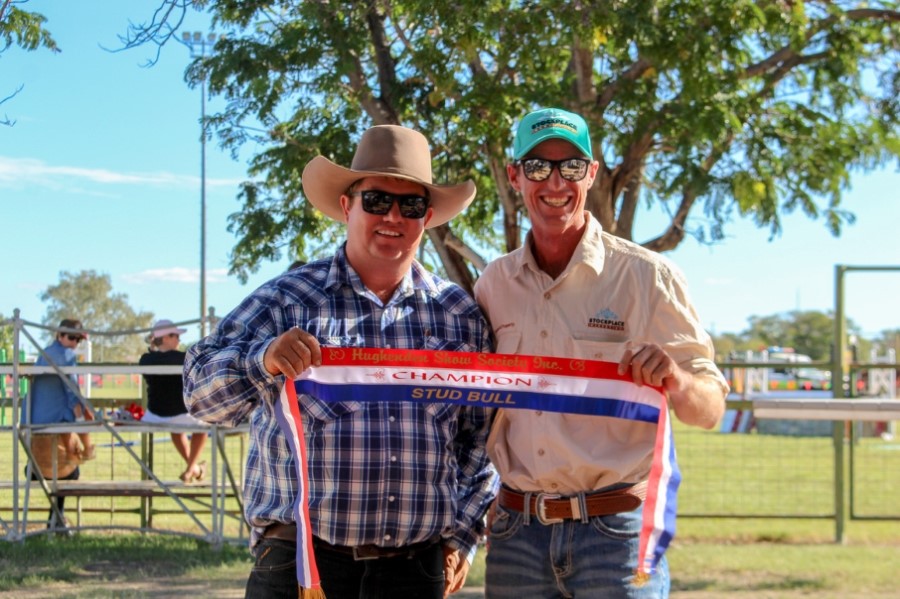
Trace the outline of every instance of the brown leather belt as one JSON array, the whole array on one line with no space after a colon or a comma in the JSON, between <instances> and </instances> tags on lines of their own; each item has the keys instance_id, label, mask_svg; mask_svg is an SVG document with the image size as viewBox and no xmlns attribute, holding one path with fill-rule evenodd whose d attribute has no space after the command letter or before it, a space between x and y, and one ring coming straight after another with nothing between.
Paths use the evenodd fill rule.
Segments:
<instances>
[{"instance_id":1,"label":"brown leather belt","mask_svg":"<svg viewBox=\"0 0 900 599\"><path fill-rule=\"evenodd\" d=\"M555 494L541 493L531 493L528 512L536 517L542 524L551 524L569 520L579 520L584 515L588 517L607 515L631 511L641 505L645 498L647 483L645 481L629 487L602 492L563 497ZM525 494L502 486L498 496L499 505L510 510L521 512L525 512Z\"/></svg>"},{"instance_id":2,"label":"brown leather belt","mask_svg":"<svg viewBox=\"0 0 900 599\"><path fill-rule=\"evenodd\" d=\"M439 537L426 541L400 547L383 547L375 545L363 545L354 547L333 545L315 536L313 542L314 549L334 552L352 556L357 561L402 557L411 559L416 555L433 547L440 541Z\"/></svg>"},{"instance_id":3,"label":"brown leather belt","mask_svg":"<svg viewBox=\"0 0 900 599\"><path fill-rule=\"evenodd\" d=\"M411 558L421 552L434 546L440 540L439 536L432 540L401 547L382 547L374 545L365 545L352 547L333 545L317 537L313 538L314 548L328 551L332 551L353 556L354 560L360 561L383 558L402 557ZM296 543L297 537L297 529L295 523L286 524L282 523L275 523L268 526L261 535L265 538L272 538Z\"/></svg>"}]
</instances>

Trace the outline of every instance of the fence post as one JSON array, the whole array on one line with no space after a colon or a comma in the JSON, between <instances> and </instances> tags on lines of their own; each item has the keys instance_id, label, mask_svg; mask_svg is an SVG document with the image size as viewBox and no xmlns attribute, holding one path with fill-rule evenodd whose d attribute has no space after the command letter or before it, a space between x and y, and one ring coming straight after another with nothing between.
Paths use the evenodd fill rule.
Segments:
<instances>
[{"instance_id":1,"label":"fence post","mask_svg":"<svg viewBox=\"0 0 900 599\"><path fill-rule=\"evenodd\" d=\"M835 399L845 398L844 387L844 357L847 351L847 333L844 315L844 281L845 267L841 265L835 265L835 281L834 350L832 369L832 383L833 395ZM833 421L833 427L835 498L835 542L844 543L845 513L845 486L844 447L845 421Z\"/></svg>"},{"instance_id":2,"label":"fence post","mask_svg":"<svg viewBox=\"0 0 900 599\"><path fill-rule=\"evenodd\" d=\"M5 421L6 409L5 405L7 396L6 389L6 375L2 375L0 378L0 426L5 426ZM7 353L5 348L0 348L0 363L5 363L7 360Z\"/></svg>"}]
</instances>

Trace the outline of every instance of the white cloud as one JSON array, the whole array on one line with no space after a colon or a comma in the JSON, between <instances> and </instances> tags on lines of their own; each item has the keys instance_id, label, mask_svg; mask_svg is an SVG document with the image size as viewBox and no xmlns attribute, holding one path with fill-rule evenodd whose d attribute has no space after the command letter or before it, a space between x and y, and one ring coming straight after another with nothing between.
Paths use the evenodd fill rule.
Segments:
<instances>
[{"instance_id":1,"label":"white cloud","mask_svg":"<svg viewBox=\"0 0 900 599\"><path fill-rule=\"evenodd\" d=\"M140 285L164 282L171 283L186 283L197 284L199 280L199 268L171 267L145 270L137 273L129 273L122 275L122 279L128 283ZM206 274L207 284L227 281L227 269L207 269Z\"/></svg>"},{"instance_id":2,"label":"white cloud","mask_svg":"<svg viewBox=\"0 0 900 599\"><path fill-rule=\"evenodd\" d=\"M166 187L198 187L199 177L192 175L182 175L166 172L118 172L100 168L88 168L68 166L49 165L39 159L25 158L15 158L0 156L0 186L22 186L30 184L54 188L64 185L70 187L75 182L84 182L103 185L154 185ZM207 177L206 184L211 187L222 186L238 186L242 181L237 179L217 179Z\"/></svg>"}]
</instances>

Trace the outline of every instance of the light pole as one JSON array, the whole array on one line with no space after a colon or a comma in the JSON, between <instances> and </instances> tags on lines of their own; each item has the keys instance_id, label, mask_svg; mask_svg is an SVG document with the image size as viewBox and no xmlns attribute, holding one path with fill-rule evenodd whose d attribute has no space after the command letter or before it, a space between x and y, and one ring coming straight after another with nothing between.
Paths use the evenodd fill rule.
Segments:
<instances>
[{"instance_id":1,"label":"light pole","mask_svg":"<svg viewBox=\"0 0 900 599\"><path fill-rule=\"evenodd\" d=\"M206 76L204 72L201 82L201 134L200 138L201 148L201 210L200 221L201 225L200 240L200 338L205 337L207 328L206 323L207 310L206 289L206 156L206 129L205 114L206 92ZM215 42L217 36L211 32L204 37L202 32L183 32L182 41L190 50L191 58L206 57L207 47L211 49Z\"/></svg>"}]
</instances>

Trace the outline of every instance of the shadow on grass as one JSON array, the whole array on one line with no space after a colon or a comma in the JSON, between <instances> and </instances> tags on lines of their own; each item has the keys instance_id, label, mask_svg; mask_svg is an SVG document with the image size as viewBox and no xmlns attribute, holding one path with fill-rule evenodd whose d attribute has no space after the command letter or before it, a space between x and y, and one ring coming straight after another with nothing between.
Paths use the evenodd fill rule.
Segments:
<instances>
[{"instance_id":1,"label":"shadow on grass","mask_svg":"<svg viewBox=\"0 0 900 599\"><path fill-rule=\"evenodd\" d=\"M251 562L247 547L226 545L218 549L205 542L187 538L158 535L76 535L70 538L36 537L20 542L0 542L0 591L9 591L25 585L98 581L135 581L176 578L200 570L232 569L249 572Z\"/></svg>"},{"instance_id":2,"label":"shadow on grass","mask_svg":"<svg viewBox=\"0 0 900 599\"><path fill-rule=\"evenodd\" d=\"M828 586L824 581L810 578L791 576L783 576L771 573L755 572L748 572L744 573L735 573L733 578L707 578L684 581L673 580L671 586L672 592L685 592L716 591L725 596L730 592L748 593L770 591L792 591L804 593L827 590Z\"/></svg>"}]
</instances>

